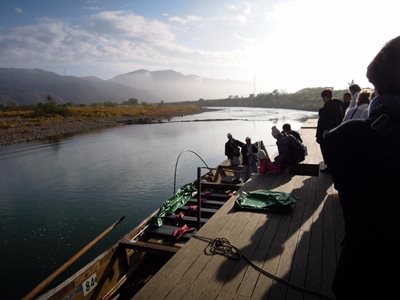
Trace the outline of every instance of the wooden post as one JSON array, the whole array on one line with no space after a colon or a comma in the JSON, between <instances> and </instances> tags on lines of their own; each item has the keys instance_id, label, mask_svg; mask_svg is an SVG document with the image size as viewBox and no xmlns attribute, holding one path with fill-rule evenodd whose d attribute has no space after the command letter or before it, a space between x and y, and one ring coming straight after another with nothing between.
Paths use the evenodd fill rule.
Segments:
<instances>
[{"instance_id":1,"label":"wooden post","mask_svg":"<svg viewBox=\"0 0 400 300\"><path fill-rule=\"evenodd\" d=\"M198 183L197 192L197 230L199 230L201 226L201 167L198 167L197 170L197 179Z\"/></svg>"}]
</instances>

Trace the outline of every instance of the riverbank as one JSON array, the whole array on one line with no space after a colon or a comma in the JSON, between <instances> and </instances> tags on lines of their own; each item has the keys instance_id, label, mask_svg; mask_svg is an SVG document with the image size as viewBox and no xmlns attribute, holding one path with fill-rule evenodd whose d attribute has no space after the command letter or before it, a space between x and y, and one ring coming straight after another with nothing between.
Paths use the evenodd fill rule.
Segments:
<instances>
[{"instance_id":1,"label":"riverbank","mask_svg":"<svg viewBox=\"0 0 400 300\"><path fill-rule=\"evenodd\" d=\"M7 124L7 126L0 126L0 145L7 145L36 140L61 137L64 136L103 128L126 125L127 124L143 124L167 122L171 117L201 113L208 110L207 109L195 106L188 108L189 107L168 110L168 113L163 113L158 115L153 111L141 112L139 116L130 114L127 112L122 115L116 114L105 114L105 117L98 114L91 116L80 113L79 116L74 115L65 117L60 116L56 116L45 118L35 118L24 116L16 116L11 114L7 114L0 115L0 124Z\"/></svg>"}]
</instances>

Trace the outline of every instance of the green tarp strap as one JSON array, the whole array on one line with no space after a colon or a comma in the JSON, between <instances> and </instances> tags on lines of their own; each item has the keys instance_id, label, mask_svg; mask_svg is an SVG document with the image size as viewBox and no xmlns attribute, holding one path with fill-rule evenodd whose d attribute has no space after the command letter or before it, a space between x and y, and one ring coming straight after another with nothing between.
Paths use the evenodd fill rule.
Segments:
<instances>
[{"instance_id":1,"label":"green tarp strap","mask_svg":"<svg viewBox=\"0 0 400 300\"><path fill-rule=\"evenodd\" d=\"M298 199L288 193L271 191L269 190L258 190L251 192L242 192L242 193L235 202L234 209L243 210L269 212L285 213L291 210L292 206Z\"/></svg>"},{"instance_id":2,"label":"green tarp strap","mask_svg":"<svg viewBox=\"0 0 400 300\"><path fill-rule=\"evenodd\" d=\"M196 187L194 183L190 183L183 186L177 191L175 195L174 195L164 202L162 206L159 210L156 216L150 221L153 226L159 227L163 225L162 219L169 215L173 214L176 210L185 205L189 199L193 198L197 192Z\"/></svg>"}]
</instances>

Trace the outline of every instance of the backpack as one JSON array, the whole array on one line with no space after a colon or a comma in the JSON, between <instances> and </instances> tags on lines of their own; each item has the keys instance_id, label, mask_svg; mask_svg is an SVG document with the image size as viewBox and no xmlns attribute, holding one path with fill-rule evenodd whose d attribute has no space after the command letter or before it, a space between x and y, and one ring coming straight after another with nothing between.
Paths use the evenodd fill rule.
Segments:
<instances>
[{"instance_id":1,"label":"backpack","mask_svg":"<svg viewBox=\"0 0 400 300\"><path fill-rule=\"evenodd\" d=\"M288 136L290 143L290 147L291 147L294 158L294 162L297 163L304 161L306 154L306 149L305 147L297 138L290 134L288 134Z\"/></svg>"}]
</instances>

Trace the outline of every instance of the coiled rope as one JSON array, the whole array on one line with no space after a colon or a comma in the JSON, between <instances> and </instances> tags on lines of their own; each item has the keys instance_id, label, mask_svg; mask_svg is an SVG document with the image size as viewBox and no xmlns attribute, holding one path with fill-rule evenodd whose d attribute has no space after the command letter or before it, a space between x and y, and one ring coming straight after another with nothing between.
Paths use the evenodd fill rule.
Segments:
<instances>
[{"instance_id":1,"label":"coiled rope","mask_svg":"<svg viewBox=\"0 0 400 300\"><path fill-rule=\"evenodd\" d=\"M226 238L218 238L212 239L202 236L194 235L193 237L202 241L209 243L204 250L205 255L221 255L233 260L239 260L242 258L251 266L256 270L262 274L272 279L298 291L302 292L329 300L334 300L334 299L326 295L320 293L313 290L307 289L294 284L286 280L276 276L271 273L264 270L258 266L253 262L236 247L231 244Z\"/></svg>"}]
</instances>

